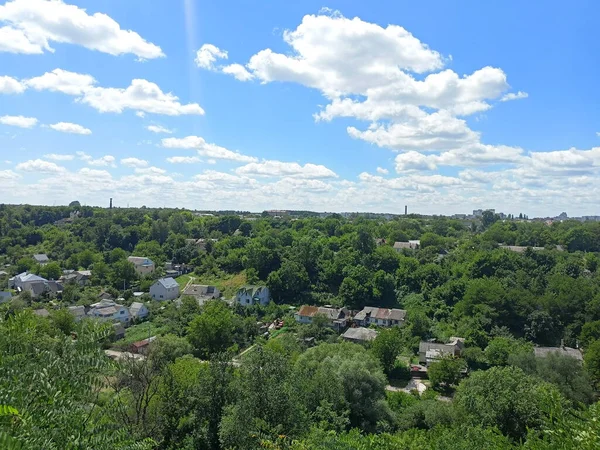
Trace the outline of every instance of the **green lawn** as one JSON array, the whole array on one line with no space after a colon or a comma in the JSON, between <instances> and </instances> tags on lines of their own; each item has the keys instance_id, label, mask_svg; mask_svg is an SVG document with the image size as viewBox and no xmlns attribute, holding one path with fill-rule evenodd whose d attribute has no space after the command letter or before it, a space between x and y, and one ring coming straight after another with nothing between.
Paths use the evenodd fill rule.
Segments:
<instances>
[{"instance_id":1,"label":"green lawn","mask_svg":"<svg viewBox=\"0 0 600 450\"><path fill-rule=\"evenodd\" d=\"M177 283L182 291L192 276L194 279L193 284L210 285L216 286L221 292L224 298L228 299L232 298L240 287L247 283L245 272L233 275L228 274L221 276L199 276L192 274L183 275L176 278Z\"/></svg>"},{"instance_id":2,"label":"green lawn","mask_svg":"<svg viewBox=\"0 0 600 450\"><path fill-rule=\"evenodd\" d=\"M135 342L143 340L156 335L161 335L164 331L164 329L155 325L151 322L147 321L139 324L134 325L126 329L125 337L120 340L115 342L115 347L125 349Z\"/></svg>"}]
</instances>

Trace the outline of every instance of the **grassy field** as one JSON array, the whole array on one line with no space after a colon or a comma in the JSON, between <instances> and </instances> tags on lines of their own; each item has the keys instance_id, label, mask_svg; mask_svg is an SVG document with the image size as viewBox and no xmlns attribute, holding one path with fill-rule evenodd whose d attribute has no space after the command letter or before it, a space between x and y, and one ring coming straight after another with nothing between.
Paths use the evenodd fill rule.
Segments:
<instances>
[{"instance_id":1,"label":"grassy field","mask_svg":"<svg viewBox=\"0 0 600 450\"><path fill-rule=\"evenodd\" d=\"M221 291L224 298L229 299L233 297L239 288L247 283L245 272L240 272L239 274L231 275L225 275L220 277L214 276L203 276L199 277L193 274L183 275L176 278L181 291L186 285L192 276L194 279L193 284L210 285L214 285Z\"/></svg>"},{"instance_id":2,"label":"grassy field","mask_svg":"<svg viewBox=\"0 0 600 450\"><path fill-rule=\"evenodd\" d=\"M161 335L164 330L160 327L158 327L151 322L144 322L139 324L132 326L126 329L125 337L119 341L115 342L115 347L125 349L131 345L132 343L140 341L156 335Z\"/></svg>"}]
</instances>

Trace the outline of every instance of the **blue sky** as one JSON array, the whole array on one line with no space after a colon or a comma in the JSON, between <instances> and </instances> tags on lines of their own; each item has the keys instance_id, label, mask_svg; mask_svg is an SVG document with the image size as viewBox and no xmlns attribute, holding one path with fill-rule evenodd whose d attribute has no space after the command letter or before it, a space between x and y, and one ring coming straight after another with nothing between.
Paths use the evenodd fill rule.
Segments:
<instances>
[{"instance_id":1,"label":"blue sky","mask_svg":"<svg viewBox=\"0 0 600 450\"><path fill-rule=\"evenodd\" d=\"M594 1L546 2L543 8L531 2L431 1L322 2L158 0L152 1L0 0L0 201L14 203L63 204L75 199L90 204L106 204L110 196L119 205L258 210L276 208L346 211L402 212L406 203L413 212L451 214L489 207L507 212L546 216L566 211L571 215L597 215L597 178L600 165L600 62L600 42L593 22L600 9Z\"/></svg>"}]
</instances>

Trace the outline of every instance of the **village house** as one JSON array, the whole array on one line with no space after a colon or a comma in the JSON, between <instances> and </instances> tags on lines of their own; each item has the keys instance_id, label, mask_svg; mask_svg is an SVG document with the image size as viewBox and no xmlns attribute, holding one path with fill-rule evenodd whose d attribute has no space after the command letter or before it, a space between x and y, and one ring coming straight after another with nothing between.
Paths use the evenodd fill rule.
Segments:
<instances>
[{"instance_id":1,"label":"village house","mask_svg":"<svg viewBox=\"0 0 600 450\"><path fill-rule=\"evenodd\" d=\"M146 339L133 343L131 347L131 352L135 354L147 355L151 343L156 340L156 336L153 336Z\"/></svg>"},{"instance_id":2,"label":"village house","mask_svg":"<svg viewBox=\"0 0 600 450\"><path fill-rule=\"evenodd\" d=\"M315 316L320 315L325 317L328 321L330 326L339 332L347 326L347 321L350 317L349 311L345 308L335 308L331 306L327 306L319 307L315 306L303 305L295 315L295 320L300 323L307 324L311 324Z\"/></svg>"},{"instance_id":3,"label":"village house","mask_svg":"<svg viewBox=\"0 0 600 450\"><path fill-rule=\"evenodd\" d=\"M119 321L124 324L128 324L130 320L130 314L128 308L115 302L115 301L106 299L91 305L90 309L87 314L90 317L105 321Z\"/></svg>"},{"instance_id":4,"label":"village house","mask_svg":"<svg viewBox=\"0 0 600 450\"><path fill-rule=\"evenodd\" d=\"M240 305L245 306L250 306L258 304L265 306L269 303L270 299L269 289L265 286L256 286L248 285L243 287L238 290L236 296L236 300Z\"/></svg>"},{"instance_id":5,"label":"village house","mask_svg":"<svg viewBox=\"0 0 600 450\"><path fill-rule=\"evenodd\" d=\"M9 279L9 288L15 289L18 293L26 291L30 292L32 298L37 298L46 293L50 296L55 296L62 291L62 286L59 282L53 281L49 281L37 275L24 272Z\"/></svg>"},{"instance_id":6,"label":"village house","mask_svg":"<svg viewBox=\"0 0 600 450\"><path fill-rule=\"evenodd\" d=\"M68 307L68 311L73 315L76 322L78 322L82 320L85 316L86 315L85 306L81 305L77 305L79 306L72 306Z\"/></svg>"},{"instance_id":7,"label":"village house","mask_svg":"<svg viewBox=\"0 0 600 450\"><path fill-rule=\"evenodd\" d=\"M81 288L89 284L91 277L91 271L87 270L77 271L67 270L69 271L63 271L63 275L59 279L58 281L63 284L67 284L71 283L79 285Z\"/></svg>"},{"instance_id":8,"label":"village house","mask_svg":"<svg viewBox=\"0 0 600 450\"><path fill-rule=\"evenodd\" d=\"M145 304L140 302L133 302L130 307L129 310L130 315L132 320L134 319L139 320L144 319L149 316L149 311Z\"/></svg>"},{"instance_id":9,"label":"village house","mask_svg":"<svg viewBox=\"0 0 600 450\"><path fill-rule=\"evenodd\" d=\"M117 322L113 324L113 336L114 340L118 340L121 339L125 337L125 329L122 323L121 322Z\"/></svg>"},{"instance_id":10,"label":"village house","mask_svg":"<svg viewBox=\"0 0 600 450\"><path fill-rule=\"evenodd\" d=\"M169 277L157 280L150 288L150 296L155 300L161 301L164 300L173 300L179 297L179 286L177 282L173 278Z\"/></svg>"},{"instance_id":11,"label":"village house","mask_svg":"<svg viewBox=\"0 0 600 450\"><path fill-rule=\"evenodd\" d=\"M221 294L220 290L214 286L205 285L191 284L186 287L182 293L182 296L190 296L195 298L201 307L206 301L219 298Z\"/></svg>"},{"instance_id":12,"label":"village house","mask_svg":"<svg viewBox=\"0 0 600 450\"><path fill-rule=\"evenodd\" d=\"M575 359L583 363L583 357L582 353L579 349L562 346L558 347L535 347L533 349L535 357L540 358L546 358L549 354L554 353L564 356L567 356Z\"/></svg>"},{"instance_id":13,"label":"village house","mask_svg":"<svg viewBox=\"0 0 600 450\"><path fill-rule=\"evenodd\" d=\"M5 291L0 291L0 304L10 301L12 299L12 295L11 292Z\"/></svg>"},{"instance_id":14,"label":"village house","mask_svg":"<svg viewBox=\"0 0 600 450\"><path fill-rule=\"evenodd\" d=\"M97 298L99 301L104 300L112 300L114 297L110 293L105 291L101 291L97 296Z\"/></svg>"},{"instance_id":15,"label":"village house","mask_svg":"<svg viewBox=\"0 0 600 450\"><path fill-rule=\"evenodd\" d=\"M404 324L407 312L405 310L371 307L366 307L354 316L355 323L360 326L366 327L372 324L383 327L400 326Z\"/></svg>"},{"instance_id":16,"label":"village house","mask_svg":"<svg viewBox=\"0 0 600 450\"><path fill-rule=\"evenodd\" d=\"M377 331L372 329L361 327L357 327L353 328L349 328L340 336L345 340L350 342L362 344L373 340L377 337L378 333Z\"/></svg>"},{"instance_id":17,"label":"village house","mask_svg":"<svg viewBox=\"0 0 600 450\"><path fill-rule=\"evenodd\" d=\"M153 273L155 269L155 265L153 261L145 257L130 256L126 259L133 264L136 272L140 277L145 276Z\"/></svg>"},{"instance_id":18,"label":"village house","mask_svg":"<svg viewBox=\"0 0 600 450\"><path fill-rule=\"evenodd\" d=\"M415 250L420 248L420 240L410 240L406 242L395 242L393 246L393 247L397 252L401 252L404 248L405 249Z\"/></svg>"},{"instance_id":19,"label":"village house","mask_svg":"<svg viewBox=\"0 0 600 450\"><path fill-rule=\"evenodd\" d=\"M47 255L45 254L34 254L33 257L37 264L44 266L49 263L49 259Z\"/></svg>"},{"instance_id":20,"label":"village house","mask_svg":"<svg viewBox=\"0 0 600 450\"><path fill-rule=\"evenodd\" d=\"M420 342L419 347L419 363L428 365L433 362L448 356L458 357L461 355L464 348L464 339L459 337L451 337L449 342L446 344L434 342Z\"/></svg>"}]
</instances>

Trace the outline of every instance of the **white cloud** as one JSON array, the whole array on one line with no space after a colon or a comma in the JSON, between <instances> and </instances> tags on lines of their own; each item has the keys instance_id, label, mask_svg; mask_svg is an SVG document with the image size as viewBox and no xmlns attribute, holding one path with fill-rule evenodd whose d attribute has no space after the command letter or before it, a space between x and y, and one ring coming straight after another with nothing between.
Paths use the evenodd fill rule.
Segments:
<instances>
[{"instance_id":1,"label":"white cloud","mask_svg":"<svg viewBox=\"0 0 600 450\"><path fill-rule=\"evenodd\" d=\"M227 51L222 50L215 46L211 44L203 44L196 54L195 62L198 67L209 70L215 70L216 68L213 64L219 59L227 59L228 55Z\"/></svg>"},{"instance_id":2,"label":"white cloud","mask_svg":"<svg viewBox=\"0 0 600 450\"><path fill-rule=\"evenodd\" d=\"M209 159L205 162L208 164L212 164L211 165L217 164L217 161L214 159Z\"/></svg>"},{"instance_id":3,"label":"white cloud","mask_svg":"<svg viewBox=\"0 0 600 450\"><path fill-rule=\"evenodd\" d=\"M162 133L171 134L172 132L171 130L162 126L158 125L150 125L146 127L147 129L148 130L154 133Z\"/></svg>"},{"instance_id":4,"label":"white cloud","mask_svg":"<svg viewBox=\"0 0 600 450\"><path fill-rule=\"evenodd\" d=\"M160 47L145 40L136 32L122 29L118 23L106 14L98 13L89 16L85 10L73 5L67 4L60 0L12 0L0 6L0 21L9 25L0 30L0 51L7 51L15 53L38 54L45 52L54 52L50 42L73 44L112 55L133 54L143 59L151 59L165 56Z\"/></svg>"},{"instance_id":5,"label":"white cloud","mask_svg":"<svg viewBox=\"0 0 600 450\"><path fill-rule=\"evenodd\" d=\"M53 160L58 161L70 161L74 159L76 155L68 154L57 154L53 153L51 154L46 154L45 153L44 158Z\"/></svg>"},{"instance_id":6,"label":"white cloud","mask_svg":"<svg viewBox=\"0 0 600 450\"><path fill-rule=\"evenodd\" d=\"M0 76L0 94L16 94L21 93L25 91L26 87L17 80L11 77L5 76Z\"/></svg>"},{"instance_id":7,"label":"white cloud","mask_svg":"<svg viewBox=\"0 0 600 450\"><path fill-rule=\"evenodd\" d=\"M0 124L17 127L24 128L33 128L37 124L38 120L32 117L18 116L10 116L6 115L0 117Z\"/></svg>"},{"instance_id":8,"label":"white cloud","mask_svg":"<svg viewBox=\"0 0 600 450\"><path fill-rule=\"evenodd\" d=\"M243 175L253 175L269 177L280 177L284 176L304 178L336 178L337 176L333 171L322 165L308 163L303 166L294 162L284 162L273 160L263 160L265 161L247 164L236 169L236 173Z\"/></svg>"},{"instance_id":9,"label":"white cloud","mask_svg":"<svg viewBox=\"0 0 600 450\"><path fill-rule=\"evenodd\" d=\"M131 109L148 113L159 114L174 116L192 114L203 115L204 111L197 103L185 104L181 104L176 96L171 93L164 93L157 84L143 79L134 79L128 87L124 89L120 88L114 88L92 87L86 90L80 101L89 105L101 112L107 112L120 113L127 109Z\"/></svg>"},{"instance_id":10,"label":"white cloud","mask_svg":"<svg viewBox=\"0 0 600 450\"><path fill-rule=\"evenodd\" d=\"M79 124L63 122L60 122L55 124L49 125L49 127L56 131L73 134L88 135L92 134L91 130L80 125Z\"/></svg>"},{"instance_id":11,"label":"white cloud","mask_svg":"<svg viewBox=\"0 0 600 450\"><path fill-rule=\"evenodd\" d=\"M233 64L222 67L221 70L223 73L233 75L237 80L242 81L248 81L254 78L253 74L248 71L245 67L240 64Z\"/></svg>"},{"instance_id":12,"label":"white cloud","mask_svg":"<svg viewBox=\"0 0 600 450\"><path fill-rule=\"evenodd\" d=\"M528 97L528 93L521 91L516 92L518 93L508 93L503 96L500 100L500 101L504 102L514 100L527 98Z\"/></svg>"},{"instance_id":13,"label":"white cloud","mask_svg":"<svg viewBox=\"0 0 600 450\"><path fill-rule=\"evenodd\" d=\"M408 152L399 154L395 157L396 171L399 173L416 170L418 171L435 170L436 166L435 162L429 157L413 150Z\"/></svg>"},{"instance_id":14,"label":"white cloud","mask_svg":"<svg viewBox=\"0 0 600 450\"><path fill-rule=\"evenodd\" d=\"M208 143L201 137L195 136L188 136L184 138L163 138L161 144L164 148L179 149L193 149L198 151L199 155L215 159L219 159L243 162L250 162L257 161L257 158L244 155L238 152L232 151L214 144Z\"/></svg>"},{"instance_id":15,"label":"white cloud","mask_svg":"<svg viewBox=\"0 0 600 450\"><path fill-rule=\"evenodd\" d=\"M377 167L376 171L381 174L386 175L389 173L389 170L381 167Z\"/></svg>"},{"instance_id":16,"label":"white cloud","mask_svg":"<svg viewBox=\"0 0 600 450\"><path fill-rule=\"evenodd\" d=\"M200 158L195 156L173 156L175 157L170 157L166 158L167 162L174 164L190 164L202 162Z\"/></svg>"},{"instance_id":17,"label":"white cloud","mask_svg":"<svg viewBox=\"0 0 600 450\"><path fill-rule=\"evenodd\" d=\"M208 170L194 177L195 180L200 181L215 182L220 185L224 183L231 185L256 185L257 181L251 178L238 176L218 171Z\"/></svg>"},{"instance_id":18,"label":"white cloud","mask_svg":"<svg viewBox=\"0 0 600 450\"><path fill-rule=\"evenodd\" d=\"M116 158L111 155L105 155L99 158L95 159L90 155L82 151L77 151L76 155L80 160L85 161L88 165L93 166L105 167L108 166L112 167L116 167Z\"/></svg>"},{"instance_id":19,"label":"white cloud","mask_svg":"<svg viewBox=\"0 0 600 450\"><path fill-rule=\"evenodd\" d=\"M141 167L135 168L135 173L138 174L159 175L165 174L167 170L153 166L150 167L140 168Z\"/></svg>"},{"instance_id":20,"label":"white cloud","mask_svg":"<svg viewBox=\"0 0 600 450\"><path fill-rule=\"evenodd\" d=\"M134 114L138 117L143 118L145 117L145 113L142 111L138 111Z\"/></svg>"},{"instance_id":21,"label":"white cloud","mask_svg":"<svg viewBox=\"0 0 600 450\"><path fill-rule=\"evenodd\" d=\"M57 68L50 72L47 72L41 76L32 78L24 81L25 85L36 90L46 90L54 92L60 92L65 94L77 96L82 94L96 83L96 80L90 75L76 73Z\"/></svg>"},{"instance_id":22,"label":"white cloud","mask_svg":"<svg viewBox=\"0 0 600 450\"><path fill-rule=\"evenodd\" d=\"M204 111L197 103L181 104L178 97L171 93L164 93L157 84L143 79L134 79L127 88L108 88L97 86L97 81L90 75L75 73L60 69L56 69L41 76L28 79L23 82L26 86L38 90L47 90L77 96L76 101L87 104L101 112L121 113L126 109L136 110L137 115L141 112L174 116L192 114L203 115Z\"/></svg>"},{"instance_id":23,"label":"white cloud","mask_svg":"<svg viewBox=\"0 0 600 450\"><path fill-rule=\"evenodd\" d=\"M128 167L139 168L147 167L149 163L145 160L132 157L128 157L130 158L125 158L120 160L121 165Z\"/></svg>"},{"instance_id":24,"label":"white cloud","mask_svg":"<svg viewBox=\"0 0 600 450\"><path fill-rule=\"evenodd\" d=\"M27 172L52 173L61 173L66 171L65 168L54 163L46 161L40 159L36 159L17 164L16 169Z\"/></svg>"}]
</instances>

